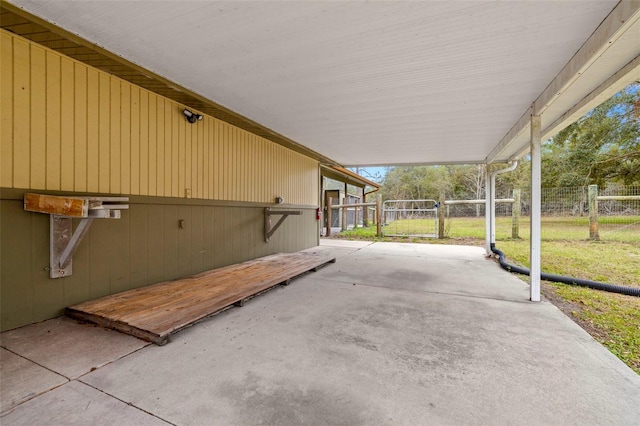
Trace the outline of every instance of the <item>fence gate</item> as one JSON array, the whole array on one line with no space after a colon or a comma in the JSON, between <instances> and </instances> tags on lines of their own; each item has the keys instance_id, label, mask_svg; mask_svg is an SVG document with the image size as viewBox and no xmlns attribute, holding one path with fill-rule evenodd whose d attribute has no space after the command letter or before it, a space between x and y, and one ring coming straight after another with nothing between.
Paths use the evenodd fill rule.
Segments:
<instances>
[{"instance_id":1,"label":"fence gate","mask_svg":"<svg viewBox=\"0 0 640 426\"><path fill-rule=\"evenodd\" d=\"M438 238L438 215L437 208L438 204L435 200L425 199L420 200L388 200L383 203L382 216L382 232L383 236L422 237Z\"/></svg>"}]
</instances>

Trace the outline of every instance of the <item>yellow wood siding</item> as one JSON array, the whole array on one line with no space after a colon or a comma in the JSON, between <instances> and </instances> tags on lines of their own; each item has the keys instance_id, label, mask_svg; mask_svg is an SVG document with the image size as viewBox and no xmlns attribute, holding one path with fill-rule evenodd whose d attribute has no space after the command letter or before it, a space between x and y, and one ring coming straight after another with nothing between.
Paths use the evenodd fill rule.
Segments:
<instances>
[{"instance_id":1,"label":"yellow wood siding","mask_svg":"<svg viewBox=\"0 0 640 426\"><path fill-rule=\"evenodd\" d=\"M0 41L0 71L1 76L0 81L0 140L5 141L13 141L13 109L14 105L13 98L14 83L13 74L14 65L13 61L1 60L6 57L13 57L13 46L12 39L3 35ZM0 182L13 184L13 147L12 143L2 143L0 146Z\"/></svg>"},{"instance_id":2,"label":"yellow wood siding","mask_svg":"<svg viewBox=\"0 0 640 426\"><path fill-rule=\"evenodd\" d=\"M0 186L7 188L141 195L266 203L271 203L276 196L284 197L286 204L317 205L319 172L317 161L209 116L194 124L188 124L182 114L182 105L2 30L1 35L1 73L0 81L2 117L0 148Z\"/></svg>"}]
</instances>

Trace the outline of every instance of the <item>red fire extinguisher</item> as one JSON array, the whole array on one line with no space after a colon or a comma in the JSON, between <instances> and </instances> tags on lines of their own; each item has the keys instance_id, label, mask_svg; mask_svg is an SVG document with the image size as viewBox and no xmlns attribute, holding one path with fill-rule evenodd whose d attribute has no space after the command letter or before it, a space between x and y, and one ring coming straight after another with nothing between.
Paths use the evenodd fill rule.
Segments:
<instances>
[{"instance_id":1,"label":"red fire extinguisher","mask_svg":"<svg viewBox=\"0 0 640 426\"><path fill-rule=\"evenodd\" d=\"M316 219L319 220L321 219L321 209L319 206L316 210Z\"/></svg>"}]
</instances>

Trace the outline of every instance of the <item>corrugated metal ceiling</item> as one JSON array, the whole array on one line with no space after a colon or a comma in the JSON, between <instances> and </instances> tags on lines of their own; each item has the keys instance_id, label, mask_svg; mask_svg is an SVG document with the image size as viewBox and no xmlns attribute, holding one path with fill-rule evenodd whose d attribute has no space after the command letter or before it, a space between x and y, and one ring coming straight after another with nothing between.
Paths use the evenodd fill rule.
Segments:
<instances>
[{"instance_id":1,"label":"corrugated metal ceiling","mask_svg":"<svg viewBox=\"0 0 640 426\"><path fill-rule=\"evenodd\" d=\"M498 151L495 147L618 3L613 0L585 1L502 1L345 2L81 1L54 1L14 0L14 4L81 37L244 116L344 165L357 165L484 162L494 151L495 161L503 161L521 152L527 137ZM550 123L640 53L637 23L589 68L589 75L572 84L543 116L543 126Z\"/></svg>"}]
</instances>

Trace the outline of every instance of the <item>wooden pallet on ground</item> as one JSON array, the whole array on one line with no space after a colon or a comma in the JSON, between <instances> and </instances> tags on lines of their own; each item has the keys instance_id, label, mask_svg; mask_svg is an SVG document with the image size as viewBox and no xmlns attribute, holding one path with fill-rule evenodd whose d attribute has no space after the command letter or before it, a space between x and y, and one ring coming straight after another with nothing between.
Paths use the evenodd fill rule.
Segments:
<instances>
[{"instance_id":1,"label":"wooden pallet on ground","mask_svg":"<svg viewBox=\"0 0 640 426\"><path fill-rule=\"evenodd\" d=\"M200 320L232 306L242 306L245 300L279 284L287 284L294 278L311 271L315 271L326 264L335 262L335 258L325 253L299 252L286 254L277 254L204 272L190 277L156 284L104 297L66 308L66 314L73 318L93 323L129 334L160 345L166 344L171 334L191 325Z\"/></svg>"}]
</instances>

